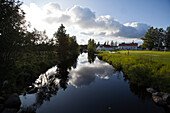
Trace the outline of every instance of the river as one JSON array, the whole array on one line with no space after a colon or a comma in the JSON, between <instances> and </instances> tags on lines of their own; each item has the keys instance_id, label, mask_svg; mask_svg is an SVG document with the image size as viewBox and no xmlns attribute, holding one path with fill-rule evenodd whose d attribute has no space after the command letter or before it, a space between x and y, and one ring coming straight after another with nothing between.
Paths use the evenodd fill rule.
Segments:
<instances>
[{"instance_id":1,"label":"river","mask_svg":"<svg viewBox=\"0 0 170 113\"><path fill-rule=\"evenodd\" d=\"M34 85L40 89L35 93L27 94L24 96L20 94L20 98L22 103L21 107L20 112L27 111L41 113L168 113L167 109L157 105L152 101L151 95L146 92L145 89L141 89L136 87L129 83L129 81L124 77L122 72L115 71L113 67L107 63L102 61L97 58L93 62L89 63L88 61L88 57L87 53L83 53L78 57L76 66L74 66L66 71L64 71L55 66L50 69L44 74L40 75L38 79L35 81ZM57 75L58 72L64 73L63 78ZM61 71L55 71L59 69Z\"/></svg>"}]
</instances>

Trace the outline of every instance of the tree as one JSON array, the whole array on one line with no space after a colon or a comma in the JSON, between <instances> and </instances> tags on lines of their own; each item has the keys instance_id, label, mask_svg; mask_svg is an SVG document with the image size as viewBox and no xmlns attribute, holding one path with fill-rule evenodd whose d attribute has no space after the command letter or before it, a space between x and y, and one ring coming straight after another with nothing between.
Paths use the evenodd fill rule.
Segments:
<instances>
[{"instance_id":1,"label":"tree","mask_svg":"<svg viewBox=\"0 0 170 113\"><path fill-rule=\"evenodd\" d=\"M76 40L76 36L74 36L70 37L69 34L66 34L66 31L64 26L63 25L62 23L61 25L58 29L58 31L54 33L54 37L56 40L56 49L59 60L60 58L60 63L57 65L64 68L69 67L66 65L68 61L77 57L79 53L79 45L78 45ZM63 64L64 62L64 66Z\"/></svg>"},{"instance_id":2,"label":"tree","mask_svg":"<svg viewBox=\"0 0 170 113\"><path fill-rule=\"evenodd\" d=\"M56 38L56 45L57 51L59 55L64 55L64 56L68 54L69 46L69 40L68 39L69 35L66 34L66 31L64 26L63 25L62 23L60 27L59 27L57 32L55 32L53 36Z\"/></svg>"},{"instance_id":3,"label":"tree","mask_svg":"<svg viewBox=\"0 0 170 113\"><path fill-rule=\"evenodd\" d=\"M106 45L106 42L104 42L104 45Z\"/></svg>"},{"instance_id":4,"label":"tree","mask_svg":"<svg viewBox=\"0 0 170 113\"><path fill-rule=\"evenodd\" d=\"M154 32L158 29L155 30L152 26L148 31L143 38L141 38L144 42L142 46L143 48L147 48L151 49L155 47L157 43L157 35L156 37L157 33L158 32Z\"/></svg>"},{"instance_id":5,"label":"tree","mask_svg":"<svg viewBox=\"0 0 170 113\"><path fill-rule=\"evenodd\" d=\"M109 45L109 41L107 41L107 45Z\"/></svg>"},{"instance_id":6,"label":"tree","mask_svg":"<svg viewBox=\"0 0 170 113\"><path fill-rule=\"evenodd\" d=\"M166 31L166 35L164 41L166 47L170 48L170 26L168 27L167 27Z\"/></svg>"},{"instance_id":7,"label":"tree","mask_svg":"<svg viewBox=\"0 0 170 113\"><path fill-rule=\"evenodd\" d=\"M100 46L100 42L98 42L96 46L96 47Z\"/></svg>"},{"instance_id":8,"label":"tree","mask_svg":"<svg viewBox=\"0 0 170 113\"><path fill-rule=\"evenodd\" d=\"M93 54L95 53L96 49L96 44L94 40L95 39L89 39L88 42L88 53Z\"/></svg>"},{"instance_id":9,"label":"tree","mask_svg":"<svg viewBox=\"0 0 170 113\"><path fill-rule=\"evenodd\" d=\"M165 30L164 32L163 28L160 28L158 31L158 36L159 34L158 39L158 48L159 50L162 46L165 35L164 34Z\"/></svg>"},{"instance_id":10,"label":"tree","mask_svg":"<svg viewBox=\"0 0 170 113\"><path fill-rule=\"evenodd\" d=\"M111 42L111 46L114 46L114 42L112 40Z\"/></svg>"},{"instance_id":11,"label":"tree","mask_svg":"<svg viewBox=\"0 0 170 113\"><path fill-rule=\"evenodd\" d=\"M20 1L10 0L0 0L0 35L0 58L1 62L9 61L15 53L17 50L18 46L22 43L24 39L23 37L25 34L26 28L25 23L25 19L24 12L20 7L22 3Z\"/></svg>"},{"instance_id":12,"label":"tree","mask_svg":"<svg viewBox=\"0 0 170 113\"><path fill-rule=\"evenodd\" d=\"M25 36L24 39L24 40L21 46L23 46L21 47L25 49L24 50L22 49L24 51L26 50L28 52L32 52L47 51L53 51L54 49L54 41L53 39L49 39L47 35L46 36L46 32L45 30L43 31L38 31L38 30L34 28L34 30L32 32L28 31L27 31Z\"/></svg>"},{"instance_id":13,"label":"tree","mask_svg":"<svg viewBox=\"0 0 170 113\"><path fill-rule=\"evenodd\" d=\"M117 46L117 40L114 45L115 46Z\"/></svg>"},{"instance_id":14,"label":"tree","mask_svg":"<svg viewBox=\"0 0 170 113\"><path fill-rule=\"evenodd\" d=\"M72 56L75 56L79 54L79 45L78 45L76 40L76 36L71 36L73 37L69 37L69 51Z\"/></svg>"},{"instance_id":15,"label":"tree","mask_svg":"<svg viewBox=\"0 0 170 113\"><path fill-rule=\"evenodd\" d=\"M94 62L95 58L94 54L96 51L96 44L94 40L95 39L89 39L88 42L88 60L90 63Z\"/></svg>"},{"instance_id":16,"label":"tree","mask_svg":"<svg viewBox=\"0 0 170 113\"><path fill-rule=\"evenodd\" d=\"M142 46L143 48L147 48L151 49L153 48L157 48L157 50L160 50L161 47L164 46L168 47L170 44L169 45L170 41L169 34L170 34L170 30L168 30L169 29L168 26L166 31L162 28L159 29L157 28L154 29L152 26L149 30L148 28L148 31L143 38L141 38L144 42Z\"/></svg>"}]
</instances>

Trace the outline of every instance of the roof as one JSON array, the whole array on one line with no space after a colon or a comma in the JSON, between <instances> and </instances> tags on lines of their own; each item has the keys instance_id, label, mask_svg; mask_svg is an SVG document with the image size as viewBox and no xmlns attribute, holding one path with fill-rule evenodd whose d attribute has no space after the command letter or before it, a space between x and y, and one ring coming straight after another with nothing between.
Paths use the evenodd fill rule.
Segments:
<instances>
[{"instance_id":1,"label":"roof","mask_svg":"<svg viewBox=\"0 0 170 113\"><path fill-rule=\"evenodd\" d=\"M119 46L138 46L138 43L125 43L123 44L119 44Z\"/></svg>"},{"instance_id":2,"label":"roof","mask_svg":"<svg viewBox=\"0 0 170 113\"><path fill-rule=\"evenodd\" d=\"M116 47L118 46L114 46L106 45L101 45L106 48L111 48Z\"/></svg>"}]
</instances>

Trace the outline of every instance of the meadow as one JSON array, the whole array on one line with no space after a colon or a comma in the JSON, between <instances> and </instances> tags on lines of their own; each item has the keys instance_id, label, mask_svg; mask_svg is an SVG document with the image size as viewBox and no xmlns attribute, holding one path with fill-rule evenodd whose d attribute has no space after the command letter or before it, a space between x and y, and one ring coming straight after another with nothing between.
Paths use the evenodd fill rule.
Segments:
<instances>
[{"instance_id":1,"label":"meadow","mask_svg":"<svg viewBox=\"0 0 170 113\"><path fill-rule=\"evenodd\" d=\"M128 55L128 51L117 51L116 53L112 52L102 51L100 52L98 52L98 57L103 60L111 64L115 69L119 71L123 71L124 75L127 75L128 78L131 83L136 84L140 87L152 87L158 90L163 91L170 92L170 52L150 51L129 51L129 53Z\"/></svg>"},{"instance_id":2,"label":"meadow","mask_svg":"<svg viewBox=\"0 0 170 113\"><path fill-rule=\"evenodd\" d=\"M166 64L170 65L170 52L158 51L129 51L129 55L131 56L140 57L141 59L141 57L149 59L151 59L156 62L163 63L161 64ZM118 53L123 55L124 54L128 54L128 51L119 51Z\"/></svg>"}]
</instances>

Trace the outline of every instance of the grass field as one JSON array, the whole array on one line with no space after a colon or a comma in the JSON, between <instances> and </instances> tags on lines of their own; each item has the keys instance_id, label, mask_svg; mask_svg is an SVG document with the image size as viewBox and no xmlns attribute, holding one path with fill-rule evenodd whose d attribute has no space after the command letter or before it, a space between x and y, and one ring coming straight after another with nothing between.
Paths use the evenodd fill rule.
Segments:
<instances>
[{"instance_id":1,"label":"grass field","mask_svg":"<svg viewBox=\"0 0 170 113\"><path fill-rule=\"evenodd\" d=\"M161 64L166 64L170 65L170 52L156 51L129 51L129 54L131 56L139 57L142 58L140 57L144 58L151 59L156 62L163 63ZM118 51L119 54L124 55L126 54L127 56L128 52L128 51Z\"/></svg>"},{"instance_id":2,"label":"grass field","mask_svg":"<svg viewBox=\"0 0 170 113\"><path fill-rule=\"evenodd\" d=\"M125 72L123 73L128 76L130 82L139 86L153 87L159 90L164 91L170 92L170 52L149 51L129 51L129 55L128 56L128 51L117 51L116 53L112 52L104 51L100 51L102 52L98 52L98 57L103 60L111 64L116 70Z\"/></svg>"}]
</instances>

